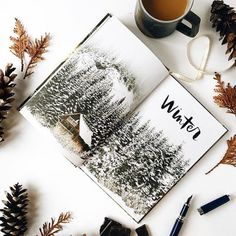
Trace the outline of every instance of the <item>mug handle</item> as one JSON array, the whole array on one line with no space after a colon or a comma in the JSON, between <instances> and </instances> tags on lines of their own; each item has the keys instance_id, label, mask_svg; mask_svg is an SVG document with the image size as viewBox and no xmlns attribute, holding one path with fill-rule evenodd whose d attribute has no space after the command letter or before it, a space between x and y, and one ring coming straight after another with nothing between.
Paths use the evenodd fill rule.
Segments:
<instances>
[{"instance_id":1,"label":"mug handle","mask_svg":"<svg viewBox=\"0 0 236 236\"><path fill-rule=\"evenodd\" d=\"M201 21L200 17L196 15L196 14L191 11L182 19L184 19L189 22L192 26L191 28L186 25L185 24L181 22L178 24L176 29L182 33L190 37L192 37L196 36L199 30L200 22Z\"/></svg>"}]
</instances>

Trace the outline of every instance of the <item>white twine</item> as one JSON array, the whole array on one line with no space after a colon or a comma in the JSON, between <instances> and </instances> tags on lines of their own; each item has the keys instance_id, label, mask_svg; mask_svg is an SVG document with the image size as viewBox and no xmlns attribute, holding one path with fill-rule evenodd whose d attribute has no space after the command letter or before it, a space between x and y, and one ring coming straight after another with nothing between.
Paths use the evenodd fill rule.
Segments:
<instances>
[{"instance_id":1,"label":"white twine","mask_svg":"<svg viewBox=\"0 0 236 236\"><path fill-rule=\"evenodd\" d=\"M168 72L177 79L180 80L187 82L193 82L202 79L205 74L208 75L213 75L216 71L214 71L206 70L206 68L208 61L212 44L209 36L207 35L201 35L190 41L187 46L187 57L190 64L197 72L196 77L194 78L190 78L187 76L183 74L178 73L173 71ZM201 61L200 65L195 65L191 57L191 50L193 42L202 38L205 38L207 42L207 44ZM224 69L220 71L217 71L218 73L222 73L228 70L233 66L235 62L232 62L229 66Z\"/></svg>"}]
</instances>

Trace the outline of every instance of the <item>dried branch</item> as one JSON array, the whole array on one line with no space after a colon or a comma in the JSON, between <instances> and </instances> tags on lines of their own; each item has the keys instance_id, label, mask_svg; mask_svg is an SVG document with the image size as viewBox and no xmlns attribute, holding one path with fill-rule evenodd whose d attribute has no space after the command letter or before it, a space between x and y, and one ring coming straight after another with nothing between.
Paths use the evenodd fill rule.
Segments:
<instances>
[{"instance_id":1,"label":"dried branch","mask_svg":"<svg viewBox=\"0 0 236 236\"><path fill-rule=\"evenodd\" d=\"M24 67L25 63L26 65L25 58L25 53L27 53L29 57L29 62L26 68L23 78L24 79L34 73L34 69L38 62L44 60L43 56L42 56L46 51L47 53L47 47L49 46L50 36L50 35L46 33L44 37L42 35L40 39L31 40L26 31L24 28L23 24L16 17L15 22L16 20L15 24L14 33L18 36L16 37L12 37L11 35L10 39L13 43L14 44L10 46L10 51L17 57L21 60L21 70L23 73Z\"/></svg>"},{"instance_id":2,"label":"dried branch","mask_svg":"<svg viewBox=\"0 0 236 236\"><path fill-rule=\"evenodd\" d=\"M70 222L71 218L71 213L69 212L65 212L67 213L61 213L57 221L54 220L56 219L51 218L51 223L49 222L44 223L42 228L39 229L40 233L40 236L53 236L57 233L63 230L63 228L62 224L65 224Z\"/></svg>"},{"instance_id":3,"label":"dried branch","mask_svg":"<svg viewBox=\"0 0 236 236\"><path fill-rule=\"evenodd\" d=\"M233 87L232 87L229 82L225 88L224 83L225 82L221 80L221 75L217 73L215 73L215 77L214 78L217 82L216 86L214 90L214 91L218 93L218 95L213 97L215 103L219 105L221 107L229 109L227 111L227 113L229 113L234 114L236 117L236 85Z\"/></svg>"},{"instance_id":4,"label":"dried branch","mask_svg":"<svg viewBox=\"0 0 236 236\"><path fill-rule=\"evenodd\" d=\"M17 57L21 60L21 71L23 71L24 67L24 54L29 44L30 39L26 32L23 25L20 21L19 19L15 18L15 26L13 32L18 36L16 37L11 36L10 39L12 42L14 44L9 47L11 52Z\"/></svg>"},{"instance_id":5,"label":"dried branch","mask_svg":"<svg viewBox=\"0 0 236 236\"><path fill-rule=\"evenodd\" d=\"M25 75L24 73L23 79L24 79L34 73L33 69L37 64L39 62L43 60L44 60L43 54L46 52L47 52L47 48L49 45L50 37L51 39L50 34L48 34L46 33L44 37L42 35L40 39L35 39L35 42L31 41L29 43L26 50L26 53L28 53L30 60L26 68Z\"/></svg>"},{"instance_id":6,"label":"dried branch","mask_svg":"<svg viewBox=\"0 0 236 236\"><path fill-rule=\"evenodd\" d=\"M228 148L222 160L209 171L205 174L209 174L212 171L218 166L221 164L226 164L231 165L235 167L236 167L236 134L228 140L227 141Z\"/></svg>"}]
</instances>

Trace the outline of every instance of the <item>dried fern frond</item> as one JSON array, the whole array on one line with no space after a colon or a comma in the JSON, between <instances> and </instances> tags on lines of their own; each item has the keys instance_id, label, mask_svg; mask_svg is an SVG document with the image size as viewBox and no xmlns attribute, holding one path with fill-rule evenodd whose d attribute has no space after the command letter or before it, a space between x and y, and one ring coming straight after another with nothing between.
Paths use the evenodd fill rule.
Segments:
<instances>
[{"instance_id":1,"label":"dried fern frond","mask_svg":"<svg viewBox=\"0 0 236 236\"><path fill-rule=\"evenodd\" d=\"M63 228L62 224L64 224L69 223L72 217L70 212L65 212L67 213L61 213L58 219L55 222L55 219L51 218L51 222L47 223L49 222L44 223L42 228L39 229L40 233L40 236L53 236L57 233L63 230Z\"/></svg>"},{"instance_id":2,"label":"dried fern frond","mask_svg":"<svg viewBox=\"0 0 236 236\"><path fill-rule=\"evenodd\" d=\"M10 36L10 39L12 42L14 44L9 47L11 52L17 57L21 60L21 71L23 71L24 67L24 53L28 46L30 41L29 37L26 32L23 25L19 19L15 18L15 26L13 32L18 36L16 37Z\"/></svg>"},{"instance_id":3,"label":"dried fern frond","mask_svg":"<svg viewBox=\"0 0 236 236\"><path fill-rule=\"evenodd\" d=\"M221 80L221 75L217 73L215 73L215 77L214 78L217 82L216 86L214 90L214 91L218 93L218 95L213 97L215 103L219 105L219 106L223 108L228 108L227 113L230 113L236 115L236 85L233 87L232 87L229 82L225 88L224 81Z\"/></svg>"},{"instance_id":4,"label":"dried fern frond","mask_svg":"<svg viewBox=\"0 0 236 236\"><path fill-rule=\"evenodd\" d=\"M39 39L35 39L35 41L30 41L26 49L26 53L28 53L30 60L26 68L26 70L23 79L24 79L34 73L33 69L37 64L39 62L43 60L44 60L43 54L47 52L47 48L49 45L50 37L51 39L50 34L47 34L46 32L45 36L41 36L41 38Z\"/></svg>"},{"instance_id":5,"label":"dried fern frond","mask_svg":"<svg viewBox=\"0 0 236 236\"><path fill-rule=\"evenodd\" d=\"M221 164L226 164L231 165L235 167L236 167L236 134L228 140L227 141L228 148L222 160L209 171L205 174L208 174Z\"/></svg>"},{"instance_id":6,"label":"dried fern frond","mask_svg":"<svg viewBox=\"0 0 236 236\"><path fill-rule=\"evenodd\" d=\"M50 35L46 33L44 37L42 35L40 39L31 40L26 31L21 21L16 18L15 21L15 27L13 32L18 36L16 37L12 37L11 35L10 40L12 41L13 45L10 46L10 50L14 55L20 59L21 63L21 70L23 73L24 67L25 63L26 65L25 58L25 54L27 53L29 57L29 62L27 66L26 67L25 72L23 78L24 79L34 73L34 69L38 62L44 60L43 55L47 50L48 45L49 47Z\"/></svg>"}]
</instances>

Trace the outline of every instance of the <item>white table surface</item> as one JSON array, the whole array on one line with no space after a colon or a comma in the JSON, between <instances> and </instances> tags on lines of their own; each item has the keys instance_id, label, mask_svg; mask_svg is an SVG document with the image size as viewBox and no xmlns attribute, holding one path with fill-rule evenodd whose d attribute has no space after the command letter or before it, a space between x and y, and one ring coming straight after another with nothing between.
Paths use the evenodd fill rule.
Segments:
<instances>
[{"instance_id":1,"label":"white table surface","mask_svg":"<svg viewBox=\"0 0 236 236\"><path fill-rule=\"evenodd\" d=\"M5 142L1 144L0 153L0 200L5 198L4 190L9 190L9 186L19 182L28 188L30 197L30 223L27 235L36 235L40 226L52 216L58 216L60 212L72 211L74 219L59 235L71 235L78 236L85 232L89 236L99 235L98 230L105 216L110 217L133 229L139 227L126 213L80 170L72 166L61 154L50 137L46 137L32 127L15 109L10 115L7 126L9 127ZM113 13L157 55L170 69L193 76L195 72L188 62L186 56L186 45L191 39L177 32L166 38L160 39L152 39L143 35L136 27L133 14L136 0L116 0L65 0L51 1L10 0L1 2L0 27L0 65L2 69L7 62L12 62L20 69L19 61L9 52L10 38L14 24L14 18L18 17L24 24L29 34L36 37L46 32L50 32L52 36L52 42L44 62L40 63L33 77L24 81L18 80L16 89L17 99L15 106L19 105L73 49L103 16L108 12ZM204 157L157 205L144 219L141 224L147 224L151 235L156 236L164 236L168 235L181 208L188 196L194 193L194 198L186 221L180 235L185 236L235 236L236 232L235 222L236 216L236 168L222 164L210 174L205 176L205 173L222 158L227 147L226 140L236 133L236 118L217 106L212 99L215 82L211 76L205 76L203 80L190 84L183 84L230 130ZM209 63L212 70L220 70L225 64L224 49L217 40L218 35L211 27L209 21L211 0L196 0L192 10L201 17L202 21L199 34L210 34L215 46ZM230 193L234 198L226 205L201 217L196 210L200 205L226 193ZM236 84L235 69L222 74L224 80ZM201 56L202 51L197 50L193 53L196 57ZM227 3L236 7L236 1L228 0ZM4 206L0 202L0 207Z\"/></svg>"}]
</instances>

